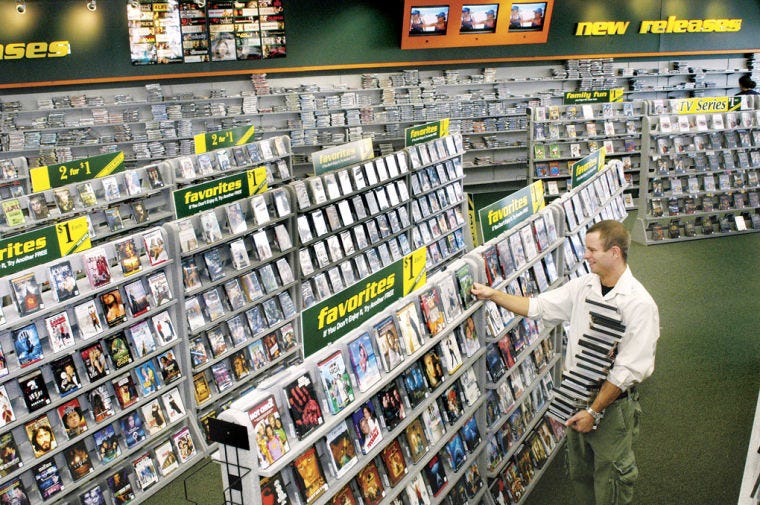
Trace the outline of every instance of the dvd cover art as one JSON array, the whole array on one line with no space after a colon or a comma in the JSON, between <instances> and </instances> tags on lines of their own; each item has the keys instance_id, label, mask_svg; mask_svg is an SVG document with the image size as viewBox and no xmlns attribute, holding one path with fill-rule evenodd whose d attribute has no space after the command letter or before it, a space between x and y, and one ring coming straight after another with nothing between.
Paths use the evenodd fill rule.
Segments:
<instances>
[{"instance_id":1,"label":"dvd cover art","mask_svg":"<svg viewBox=\"0 0 760 505\"><path fill-rule=\"evenodd\" d=\"M88 399L91 409L91 413L96 423L98 423L113 415L114 413L111 397L105 385L101 385L94 389L88 393Z\"/></svg>"},{"instance_id":2,"label":"dvd cover art","mask_svg":"<svg viewBox=\"0 0 760 505\"><path fill-rule=\"evenodd\" d=\"M365 332L348 344L348 349L352 366L357 382L360 391L364 391L372 385L376 383L381 377L378 361L369 335Z\"/></svg>"},{"instance_id":3,"label":"dvd cover art","mask_svg":"<svg viewBox=\"0 0 760 505\"><path fill-rule=\"evenodd\" d=\"M406 416L406 409L398 386L394 380L377 394L377 398L385 425L388 431L392 431Z\"/></svg>"},{"instance_id":4,"label":"dvd cover art","mask_svg":"<svg viewBox=\"0 0 760 505\"><path fill-rule=\"evenodd\" d=\"M445 447L448 461L452 471L456 472L463 466L467 459L464 442L460 434L456 433L447 443Z\"/></svg>"},{"instance_id":5,"label":"dvd cover art","mask_svg":"<svg viewBox=\"0 0 760 505\"><path fill-rule=\"evenodd\" d=\"M61 397L66 396L76 391L82 387L78 373L72 355L67 355L51 362L51 367L56 387Z\"/></svg>"},{"instance_id":6,"label":"dvd cover art","mask_svg":"<svg viewBox=\"0 0 760 505\"><path fill-rule=\"evenodd\" d=\"M76 306L74 310L80 335L81 338L86 340L98 334L104 330L94 300L91 300Z\"/></svg>"},{"instance_id":7,"label":"dvd cover art","mask_svg":"<svg viewBox=\"0 0 760 505\"><path fill-rule=\"evenodd\" d=\"M25 431L33 449L35 458L39 458L51 451L57 448L57 443L55 435L47 415L43 415L26 423L25 426Z\"/></svg>"},{"instance_id":8,"label":"dvd cover art","mask_svg":"<svg viewBox=\"0 0 760 505\"><path fill-rule=\"evenodd\" d=\"M54 353L56 353L74 345L75 341L67 312L63 311L45 319L45 324L48 335L48 341Z\"/></svg>"},{"instance_id":9,"label":"dvd cover art","mask_svg":"<svg viewBox=\"0 0 760 505\"><path fill-rule=\"evenodd\" d=\"M120 424L122 435L127 446L129 449L145 439L146 435L143 421L137 411L132 411L124 417L120 419Z\"/></svg>"},{"instance_id":10,"label":"dvd cover art","mask_svg":"<svg viewBox=\"0 0 760 505\"><path fill-rule=\"evenodd\" d=\"M438 496L443 489L447 485L448 481L443 464L439 456L436 453L428 462L424 469L425 474L431 489L433 496Z\"/></svg>"},{"instance_id":11,"label":"dvd cover art","mask_svg":"<svg viewBox=\"0 0 760 505\"><path fill-rule=\"evenodd\" d=\"M20 328L15 329L11 331L11 337L13 341L20 367L25 367L43 359L44 356L39 334L36 326L33 322Z\"/></svg>"},{"instance_id":12,"label":"dvd cover art","mask_svg":"<svg viewBox=\"0 0 760 505\"><path fill-rule=\"evenodd\" d=\"M76 481L86 476L94 470L89 452L87 450L84 440L80 440L80 441L69 447L64 452L67 465L73 480Z\"/></svg>"},{"instance_id":13,"label":"dvd cover art","mask_svg":"<svg viewBox=\"0 0 760 505\"><path fill-rule=\"evenodd\" d=\"M364 454L367 454L369 451L380 443L383 437L379 422L377 418L373 402L369 401L362 405L360 409L356 411L352 414L352 419L358 440Z\"/></svg>"},{"instance_id":14,"label":"dvd cover art","mask_svg":"<svg viewBox=\"0 0 760 505\"><path fill-rule=\"evenodd\" d=\"M329 450L329 454L337 477L339 478L357 463L358 459L353 439L349 433L347 428L345 422L341 422L336 427L329 431L325 438L326 445Z\"/></svg>"},{"instance_id":15,"label":"dvd cover art","mask_svg":"<svg viewBox=\"0 0 760 505\"><path fill-rule=\"evenodd\" d=\"M119 369L125 367L133 362L133 359L125 336L121 333L109 337L104 340L111 358L112 363L115 369Z\"/></svg>"},{"instance_id":16,"label":"dvd cover art","mask_svg":"<svg viewBox=\"0 0 760 505\"><path fill-rule=\"evenodd\" d=\"M406 305L397 311L397 317L399 324L399 328L407 353L411 355L424 345L424 331L417 308L417 303L411 302Z\"/></svg>"},{"instance_id":17,"label":"dvd cover art","mask_svg":"<svg viewBox=\"0 0 760 505\"><path fill-rule=\"evenodd\" d=\"M99 295L106 321L109 327L117 326L126 320L126 309L122 301L121 293L118 288Z\"/></svg>"},{"instance_id":18,"label":"dvd cover art","mask_svg":"<svg viewBox=\"0 0 760 505\"><path fill-rule=\"evenodd\" d=\"M54 459L52 458L47 461L36 466L33 470L35 481L42 497L43 501L48 499L61 492L64 488L63 482L58 468ZM4 503L15 503L12 501L5 502L5 498L0 498ZM18 503L25 503L20 501Z\"/></svg>"},{"instance_id":19,"label":"dvd cover art","mask_svg":"<svg viewBox=\"0 0 760 505\"><path fill-rule=\"evenodd\" d=\"M19 378L19 385L27 408L31 413L51 403L50 396L41 369L37 369L27 375ZM3 410L2 421L6 424L15 420L12 408L4 386L0 386L3 398L1 406Z\"/></svg>"},{"instance_id":20,"label":"dvd cover art","mask_svg":"<svg viewBox=\"0 0 760 505\"><path fill-rule=\"evenodd\" d=\"M153 459L149 453L144 453L132 462L140 489L144 491L151 487L154 484L158 482L158 474Z\"/></svg>"},{"instance_id":21,"label":"dvd cover art","mask_svg":"<svg viewBox=\"0 0 760 505\"><path fill-rule=\"evenodd\" d=\"M107 478L107 484L113 496L114 502L118 504L127 503L133 500L135 497L132 487L129 481L129 473L126 468L122 468Z\"/></svg>"},{"instance_id":22,"label":"dvd cover art","mask_svg":"<svg viewBox=\"0 0 760 505\"><path fill-rule=\"evenodd\" d=\"M57 409L58 415L69 439L72 439L88 430L88 426L78 398L75 398L56 408Z\"/></svg>"},{"instance_id":23,"label":"dvd cover art","mask_svg":"<svg viewBox=\"0 0 760 505\"><path fill-rule=\"evenodd\" d=\"M10 280L10 284L15 297L19 314L22 317L36 312L45 307L42 299L40 286L37 281L34 272L31 272Z\"/></svg>"},{"instance_id":24,"label":"dvd cover art","mask_svg":"<svg viewBox=\"0 0 760 505\"><path fill-rule=\"evenodd\" d=\"M393 439L381 452L381 457L384 463L390 486L393 487L401 481L407 472L407 468L402 448L398 439Z\"/></svg>"},{"instance_id":25,"label":"dvd cover art","mask_svg":"<svg viewBox=\"0 0 760 505\"><path fill-rule=\"evenodd\" d=\"M429 389L419 362L415 362L403 373L403 383L409 399L411 408L415 407L428 396Z\"/></svg>"},{"instance_id":26,"label":"dvd cover art","mask_svg":"<svg viewBox=\"0 0 760 505\"><path fill-rule=\"evenodd\" d=\"M118 441L118 437L113 426L109 424L100 430L96 431L93 435L93 438L98 456L101 462L105 464L109 463L121 455L121 449Z\"/></svg>"},{"instance_id":27,"label":"dvd cover art","mask_svg":"<svg viewBox=\"0 0 760 505\"><path fill-rule=\"evenodd\" d=\"M317 367L319 371L323 389L327 398L328 408L331 414L336 414L342 410L355 399L353 389L343 356L341 351L337 351L324 360L318 363Z\"/></svg>"},{"instance_id":28,"label":"dvd cover art","mask_svg":"<svg viewBox=\"0 0 760 505\"><path fill-rule=\"evenodd\" d=\"M4 477L14 472L22 467L23 463L14 437L12 432L8 432L6 433L0 434L0 476Z\"/></svg>"},{"instance_id":29,"label":"dvd cover art","mask_svg":"<svg viewBox=\"0 0 760 505\"><path fill-rule=\"evenodd\" d=\"M156 447L154 451L159 470L162 476L167 476L179 467L179 464L171 444L168 440Z\"/></svg>"},{"instance_id":30,"label":"dvd cover art","mask_svg":"<svg viewBox=\"0 0 760 505\"><path fill-rule=\"evenodd\" d=\"M390 315L374 326L375 335L378 346L381 361L386 372L391 370L397 366L404 360L404 356L398 332L395 321Z\"/></svg>"},{"instance_id":31,"label":"dvd cover art","mask_svg":"<svg viewBox=\"0 0 760 505\"><path fill-rule=\"evenodd\" d=\"M80 495L80 501L81 505L106 505L106 501L105 496L102 489L100 485L96 485Z\"/></svg>"},{"instance_id":32,"label":"dvd cover art","mask_svg":"<svg viewBox=\"0 0 760 505\"><path fill-rule=\"evenodd\" d=\"M442 300L438 288L434 287L428 290L419 296L420 304L421 309L431 335L435 336L445 327L446 321Z\"/></svg>"},{"instance_id":33,"label":"dvd cover art","mask_svg":"<svg viewBox=\"0 0 760 505\"><path fill-rule=\"evenodd\" d=\"M285 387L285 391L288 402L288 406L297 437L300 441L307 435L324 422L320 406L315 392L313 383L307 372Z\"/></svg>"},{"instance_id":34,"label":"dvd cover art","mask_svg":"<svg viewBox=\"0 0 760 505\"><path fill-rule=\"evenodd\" d=\"M422 361L429 386L434 389L440 385L444 381L443 370L439 353L435 350L430 350L423 356Z\"/></svg>"},{"instance_id":35,"label":"dvd cover art","mask_svg":"<svg viewBox=\"0 0 760 505\"><path fill-rule=\"evenodd\" d=\"M438 401L433 401L428 404L422 413L422 417L423 423L427 431L428 439L431 444L435 444L445 435L446 431L444 420L438 405Z\"/></svg>"},{"instance_id":36,"label":"dvd cover art","mask_svg":"<svg viewBox=\"0 0 760 505\"><path fill-rule=\"evenodd\" d=\"M328 487L315 447L310 447L303 453L294 459L292 464L293 468L293 476L302 501L307 504L312 502L326 491Z\"/></svg>"},{"instance_id":37,"label":"dvd cover art","mask_svg":"<svg viewBox=\"0 0 760 505\"><path fill-rule=\"evenodd\" d=\"M289 449L289 445L279 412L273 396L269 396L251 409L248 414L254 429L256 436L258 450L259 464L262 469L267 468L274 462L281 458Z\"/></svg>"},{"instance_id":38,"label":"dvd cover art","mask_svg":"<svg viewBox=\"0 0 760 505\"><path fill-rule=\"evenodd\" d=\"M55 298L59 303L79 295L79 290L76 283L76 276L70 261L66 260L54 265L49 266L49 277L51 289Z\"/></svg>"},{"instance_id":39,"label":"dvd cover art","mask_svg":"<svg viewBox=\"0 0 760 505\"><path fill-rule=\"evenodd\" d=\"M423 425L420 418L415 418L405 429L405 435L408 447L409 447L412 459L415 463L420 460L427 450L428 443L426 435L425 436Z\"/></svg>"},{"instance_id":40,"label":"dvd cover art","mask_svg":"<svg viewBox=\"0 0 760 505\"><path fill-rule=\"evenodd\" d=\"M382 481L377 467L375 461L371 461L356 475L356 480L363 500L366 505L378 505L385 495Z\"/></svg>"}]
</instances>

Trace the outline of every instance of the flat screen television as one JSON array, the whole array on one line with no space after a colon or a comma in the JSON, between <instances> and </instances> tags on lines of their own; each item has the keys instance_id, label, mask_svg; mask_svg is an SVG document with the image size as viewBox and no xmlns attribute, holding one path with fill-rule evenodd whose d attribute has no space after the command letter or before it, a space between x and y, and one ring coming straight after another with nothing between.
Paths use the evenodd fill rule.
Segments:
<instances>
[{"instance_id":1,"label":"flat screen television","mask_svg":"<svg viewBox=\"0 0 760 505\"><path fill-rule=\"evenodd\" d=\"M538 2L526 3L520 2L511 4L509 28L508 32L535 31L542 31L544 27L544 23L547 6L547 2Z\"/></svg>"},{"instance_id":2,"label":"flat screen television","mask_svg":"<svg viewBox=\"0 0 760 505\"><path fill-rule=\"evenodd\" d=\"M409 36L424 36L445 35L447 31L449 15L449 8L446 4L442 6L412 6L411 11L409 31Z\"/></svg>"},{"instance_id":3,"label":"flat screen television","mask_svg":"<svg viewBox=\"0 0 760 505\"><path fill-rule=\"evenodd\" d=\"M462 11L460 29L460 34L479 33L495 33L498 14L498 10L499 4L463 4Z\"/></svg>"}]
</instances>

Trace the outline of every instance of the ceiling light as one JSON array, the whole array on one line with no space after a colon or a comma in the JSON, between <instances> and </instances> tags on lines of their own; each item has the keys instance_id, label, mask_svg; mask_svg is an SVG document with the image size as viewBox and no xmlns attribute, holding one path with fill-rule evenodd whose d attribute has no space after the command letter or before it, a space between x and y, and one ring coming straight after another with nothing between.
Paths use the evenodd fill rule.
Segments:
<instances>
[{"instance_id":1,"label":"ceiling light","mask_svg":"<svg viewBox=\"0 0 760 505\"><path fill-rule=\"evenodd\" d=\"M97 8L96 0L89 0L86 5L88 10L92 12L94 12Z\"/></svg>"},{"instance_id":2,"label":"ceiling light","mask_svg":"<svg viewBox=\"0 0 760 505\"><path fill-rule=\"evenodd\" d=\"M24 14L26 11L26 1L24 0L16 0L16 9L19 14Z\"/></svg>"}]
</instances>

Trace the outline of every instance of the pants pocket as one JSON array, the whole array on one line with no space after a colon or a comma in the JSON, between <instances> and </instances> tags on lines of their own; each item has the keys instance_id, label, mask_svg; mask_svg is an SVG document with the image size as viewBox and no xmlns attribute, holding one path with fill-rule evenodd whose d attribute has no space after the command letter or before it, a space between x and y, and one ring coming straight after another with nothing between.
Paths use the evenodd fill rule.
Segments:
<instances>
[{"instance_id":1,"label":"pants pocket","mask_svg":"<svg viewBox=\"0 0 760 505\"><path fill-rule=\"evenodd\" d=\"M638 401L634 401L634 406L633 418L632 427L632 441L635 443L638 438L640 430L640 421L642 413L642 410Z\"/></svg>"},{"instance_id":2,"label":"pants pocket","mask_svg":"<svg viewBox=\"0 0 760 505\"><path fill-rule=\"evenodd\" d=\"M633 497L633 491L634 485L638 477L638 469L634 460L633 462L617 462L613 463L614 471L612 478L612 496L611 505L620 505L631 504Z\"/></svg>"}]
</instances>

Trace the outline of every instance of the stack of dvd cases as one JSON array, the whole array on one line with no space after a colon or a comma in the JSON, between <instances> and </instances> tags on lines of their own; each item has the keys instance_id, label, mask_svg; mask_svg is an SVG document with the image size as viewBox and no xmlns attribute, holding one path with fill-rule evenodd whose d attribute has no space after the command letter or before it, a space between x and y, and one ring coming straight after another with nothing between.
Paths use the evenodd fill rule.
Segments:
<instances>
[{"instance_id":1,"label":"stack of dvd cases","mask_svg":"<svg viewBox=\"0 0 760 505\"><path fill-rule=\"evenodd\" d=\"M591 404L614 362L617 346L624 334L625 328L617 308L601 301L588 298L585 300L589 313L590 326L579 339L579 352L575 355L577 362L573 367L563 372L561 384L555 390L549 408L549 415L564 423L579 410Z\"/></svg>"}]
</instances>

